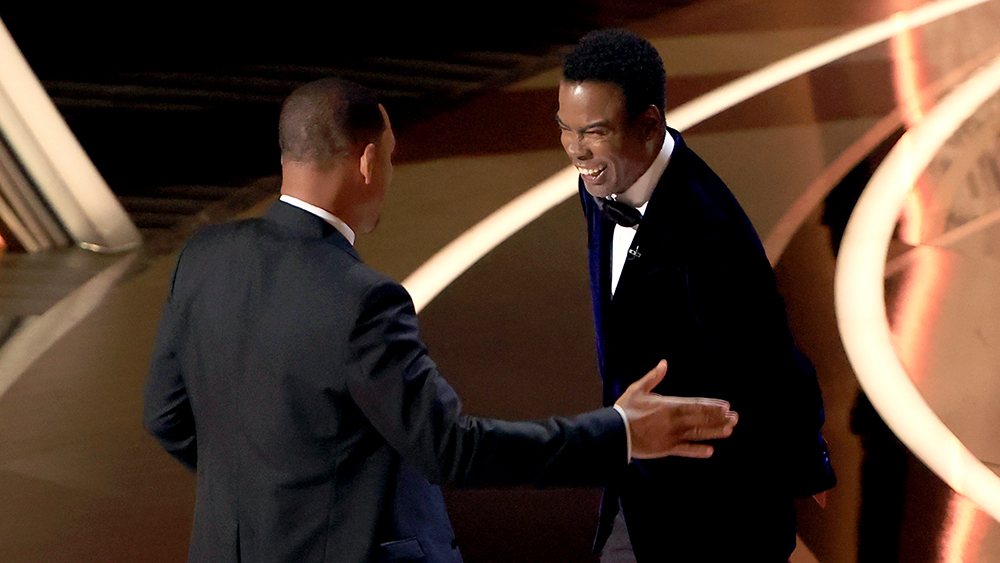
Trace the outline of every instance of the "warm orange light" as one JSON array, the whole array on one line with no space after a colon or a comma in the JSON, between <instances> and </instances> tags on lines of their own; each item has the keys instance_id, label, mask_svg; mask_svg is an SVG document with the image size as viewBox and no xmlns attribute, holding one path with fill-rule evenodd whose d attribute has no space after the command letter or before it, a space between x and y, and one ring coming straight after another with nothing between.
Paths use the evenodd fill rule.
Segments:
<instances>
[{"instance_id":1,"label":"warm orange light","mask_svg":"<svg viewBox=\"0 0 1000 563\"><path fill-rule=\"evenodd\" d=\"M921 121L925 115L928 108L927 103L922 94L924 83L923 69L919 62L923 60L919 52L919 40L914 29L905 24L905 14L898 13L893 16L893 22L900 26L900 31L890 38L890 49L894 70L893 76L896 93L897 103L901 109L904 123L909 127Z\"/></svg>"},{"instance_id":2,"label":"warm orange light","mask_svg":"<svg viewBox=\"0 0 1000 563\"><path fill-rule=\"evenodd\" d=\"M916 31L907 25L904 13L896 13L891 20L899 26L899 31L890 38L890 51L893 63L893 80L897 103L904 125L909 129L923 120L929 108L929 103L924 94L925 78L921 62L919 38ZM904 202L900 218L900 237L902 241L914 246L922 243L922 239L928 200L928 190L924 189L924 182L918 181Z\"/></svg>"},{"instance_id":3,"label":"warm orange light","mask_svg":"<svg viewBox=\"0 0 1000 563\"><path fill-rule=\"evenodd\" d=\"M942 563L960 563L978 560L978 552L981 541L991 523L989 517L982 512L976 505L961 495L953 494L948 504L948 517L945 529L945 533L941 539L939 549Z\"/></svg>"},{"instance_id":4,"label":"warm orange light","mask_svg":"<svg viewBox=\"0 0 1000 563\"><path fill-rule=\"evenodd\" d=\"M934 326L943 306L943 296L948 287L953 263L947 251L931 248L919 248L914 250L914 256L907 271L903 274L905 278L902 286L894 301L893 313L891 321L895 347L911 379L919 383L926 373L928 367L923 363L928 356L927 350L934 346Z\"/></svg>"},{"instance_id":5,"label":"warm orange light","mask_svg":"<svg viewBox=\"0 0 1000 563\"><path fill-rule=\"evenodd\" d=\"M911 246L921 245L927 207L927 201L923 194L925 193L921 188L923 182L918 181L906 197L901 208L899 220L899 237L901 241Z\"/></svg>"}]
</instances>

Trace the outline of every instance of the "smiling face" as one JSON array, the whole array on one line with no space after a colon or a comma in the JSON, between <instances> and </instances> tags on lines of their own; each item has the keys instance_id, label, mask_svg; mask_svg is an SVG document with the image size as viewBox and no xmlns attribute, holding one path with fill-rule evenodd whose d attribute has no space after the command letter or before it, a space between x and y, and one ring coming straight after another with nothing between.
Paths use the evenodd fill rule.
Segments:
<instances>
[{"instance_id":1,"label":"smiling face","mask_svg":"<svg viewBox=\"0 0 1000 563\"><path fill-rule=\"evenodd\" d=\"M561 129L561 142L572 163L579 171L585 187L592 196L603 197L624 192L645 172L655 158L662 136L656 121L662 122L659 111L652 107L632 121L628 119L621 87L605 82L568 82L562 81L559 90L559 108L556 119Z\"/></svg>"}]
</instances>

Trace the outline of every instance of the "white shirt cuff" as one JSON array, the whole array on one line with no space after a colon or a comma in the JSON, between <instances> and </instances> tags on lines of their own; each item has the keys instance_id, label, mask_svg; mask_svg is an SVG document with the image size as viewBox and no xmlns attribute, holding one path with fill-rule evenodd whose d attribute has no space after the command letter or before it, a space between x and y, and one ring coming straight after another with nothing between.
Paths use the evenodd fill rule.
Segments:
<instances>
[{"instance_id":1,"label":"white shirt cuff","mask_svg":"<svg viewBox=\"0 0 1000 563\"><path fill-rule=\"evenodd\" d=\"M632 443L630 427L628 417L624 409L616 404L612 406L620 415L625 425L627 452L627 463L630 463L632 458Z\"/></svg>"}]
</instances>

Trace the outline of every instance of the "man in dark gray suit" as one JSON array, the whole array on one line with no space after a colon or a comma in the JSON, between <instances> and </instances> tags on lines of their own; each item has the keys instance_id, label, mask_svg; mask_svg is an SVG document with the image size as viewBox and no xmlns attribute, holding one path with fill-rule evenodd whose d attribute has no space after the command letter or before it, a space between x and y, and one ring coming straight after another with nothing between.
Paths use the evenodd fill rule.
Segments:
<instances>
[{"instance_id":1,"label":"man in dark gray suit","mask_svg":"<svg viewBox=\"0 0 1000 563\"><path fill-rule=\"evenodd\" d=\"M168 451L197 474L197 498L189 560L210 562L461 561L439 488L430 482L452 481L465 486L528 484L601 484L633 458L712 455L712 446L693 442L729 436L737 416L722 400L669 398L649 393L667 371L664 362L627 390L615 406L567 419L554 418L542 423L507 422L464 416L458 396L438 374L420 339L411 299L400 285L363 264L352 246L355 234L374 229L392 172L391 155L395 142L386 113L368 90L349 82L330 79L302 86L285 101L279 126L283 173L281 198L262 217L203 229L181 251L163 314L146 391L145 423Z\"/></svg>"}]
</instances>

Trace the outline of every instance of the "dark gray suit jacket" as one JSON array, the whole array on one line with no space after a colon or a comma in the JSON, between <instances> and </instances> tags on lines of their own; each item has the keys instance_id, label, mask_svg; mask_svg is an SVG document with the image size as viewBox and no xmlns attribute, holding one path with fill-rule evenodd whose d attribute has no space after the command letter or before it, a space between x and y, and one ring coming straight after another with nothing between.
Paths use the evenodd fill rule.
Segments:
<instances>
[{"instance_id":1,"label":"dark gray suit jacket","mask_svg":"<svg viewBox=\"0 0 1000 563\"><path fill-rule=\"evenodd\" d=\"M677 131L669 130L676 142L671 159L656 187L634 239L613 299L611 295L610 245L615 223L604 217L581 184L580 194L588 224L591 285L605 404L612 404L626 387L664 358L668 361L668 374L655 391L665 395L713 397L728 400L741 417L731 437L715 444L715 454L708 460L674 458L635 461L607 488L596 549L602 548L621 502L635 553L640 563L668 558L679 561L786 561L795 544L795 517L791 498L813 494L833 487L835 480L822 434L823 404L815 373L809 361L795 347L770 265L752 225L722 180L686 145Z\"/></svg>"},{"instance_id":2,"label":"dark gray suit jacket","mask_svg":"<svg viewBox=\"0 0 1000 563\"><path fill-rule=\"evenodd\" d=\"M346 239L322 219L279 201L261 218L206 228L187 243L178 260L159 330L146 391L145 422L169 453L197 472L197 498L189 561L220 562L286 562L460 561L439 488L430 482L452 481L462 486L529 484L600 484L625 465L625 426L610 407L571 419L553 419L540 423L512 423L465 416L455 392L439 375L419 338L416 315L403 287L363 264Z\"/></svg>"}]
</instances>

